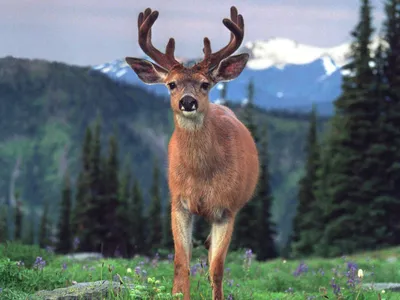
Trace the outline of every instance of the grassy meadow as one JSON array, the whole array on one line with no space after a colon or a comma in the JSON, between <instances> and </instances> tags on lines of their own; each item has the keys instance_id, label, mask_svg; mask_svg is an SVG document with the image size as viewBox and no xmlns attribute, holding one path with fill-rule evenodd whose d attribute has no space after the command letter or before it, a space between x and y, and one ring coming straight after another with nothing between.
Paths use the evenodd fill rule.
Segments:
<instances>
[{"instance_id":1,"label":"grassy meadow","mask_svg":"<svg viewBox=\"0 0 400 300\"><path fill-rule=\"evenodd\" d=\"M331 259L309 259L288 261L280 259L262 263L255 261L250 251L230 253L227 259L224 283L225 299L294 299L400 299L400 293L392 293L388 291L375 291L361 289L361 283L380 282L400 282L400 263L397 259L400 254L400 248ZM173 255L167 253L153 257L137 257L133 259L110 259L74 261L63 256L56 256L51 252L31 246L26 246L14 243L7 243L0 246L0 299L39 299L33 296L38 290L50 290L74 285L76 283L103 280L113 280L123 282L131 287L118 294L114 293L107 299L179 299L179 297L173 298L170 294L173 275ZM211 299L211 290L208 282L206 260L207 254L204 249L194 249L191 270L191 299Z\"/></svg>"}]
</instances>

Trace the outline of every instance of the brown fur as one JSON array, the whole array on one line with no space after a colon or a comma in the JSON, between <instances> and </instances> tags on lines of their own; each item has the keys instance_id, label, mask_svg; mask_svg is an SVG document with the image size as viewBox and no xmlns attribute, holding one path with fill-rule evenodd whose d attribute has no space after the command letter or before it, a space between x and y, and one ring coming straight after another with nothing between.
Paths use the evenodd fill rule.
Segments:
<instances>
[{"instance_id":1,"label":"brown fur","mask_svg":"<svg viewBox=\"0 0 400 300\"><path fill-rule=\"evenodd\" d=\"M204 96L196 94L199 104L199 109L204 115L203 126L197 130L187 130L180 127L177 121L181 112L174 110L175 130L171 138L168 151L169 167L168 177L172 203L172 220L180 219L182 215L188 218L190 214L196 214L208 219L212 224L212 232L206 242L210 252L209 258L210 276L213 288L213 299L223 299L222 280L225 259L232 235L234 220L237 213L251 198L258 180L259 167L257 150L253 139L247 128L240 122L229 108L220 105L209 103L208 96ZM187 254L182 243L182 234L176 221L172 221L172 227L175 245L176 264L173 293L180 291L186 295L190 294L189 273L190 253ZM171 106L176 108L182 92L171 98ZM217 244L218 248L213 247L213 243ZM191 243L188 239L185 243Z\"/></svg>"}]
</instances>

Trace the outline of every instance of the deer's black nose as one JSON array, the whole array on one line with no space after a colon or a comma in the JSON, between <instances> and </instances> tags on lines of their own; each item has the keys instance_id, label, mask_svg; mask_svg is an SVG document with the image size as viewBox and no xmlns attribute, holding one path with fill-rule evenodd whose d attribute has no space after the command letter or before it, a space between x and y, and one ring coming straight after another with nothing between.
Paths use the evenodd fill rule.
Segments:
<instances>
[{"instance_id":1,"label":"deer's black nose","mask_svg":"<svg viewBox=\"0 0 400 300\"><path fill-rule=\"evenodd\" d=\"M179 102L179 106L180 110L185 111L193 111L197 110L198 106L198 101L194 98L190 96L184 96Z\"/></svg>"}]
</instances>

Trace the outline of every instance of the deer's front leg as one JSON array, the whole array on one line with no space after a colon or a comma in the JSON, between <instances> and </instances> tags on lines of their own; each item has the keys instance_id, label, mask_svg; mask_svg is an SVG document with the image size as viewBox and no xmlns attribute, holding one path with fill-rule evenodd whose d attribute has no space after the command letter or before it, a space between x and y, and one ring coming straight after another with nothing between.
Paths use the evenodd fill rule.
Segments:
<instances>
[{"instance_id":1,"label":"deer's front leg","mask_svg":"<svg viewBox=\"0 0 400 300\"><path fill-rule=\"evenodd\" d=\"M175 199L179 201L173 201L171 213L172 231L173 235L175 252L174 265L174 277L172 294L180 292L183 293L185 300L190 299L190 265L192 242L193 216L189 211L182 206L179 199Z\"/></svg>"},{"instance_id":2,"label":"deer's front leg","mask_svg":"<svg viewBox=\"0 0 400 300\"><path fill-rule=\"evenodd\" d=\"M222 287L223 279L224 265L226 257L231 240L234 224L235 216L230 216L223 219L219 222L215 222L212 224L211 235L211 243L209 251L210 278L212 286L213 294L213 300L224 300L223 291L223 285Z\"/></svg>"}]
</instances>

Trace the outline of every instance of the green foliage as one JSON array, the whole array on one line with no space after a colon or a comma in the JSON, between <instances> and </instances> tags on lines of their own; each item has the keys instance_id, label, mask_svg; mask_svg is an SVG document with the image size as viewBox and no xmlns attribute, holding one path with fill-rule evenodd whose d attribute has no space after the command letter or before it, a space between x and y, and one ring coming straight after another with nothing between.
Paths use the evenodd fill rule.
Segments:
<instances>
[{"instance_id":1,"label":"green foliage","mask_svg":"<svg viewBox=\"0 0 400 300\"><path fill-rule=\"evenodd\" d=\"M15 240L21 240L22 236L22 225L23 215L21 206L22 204L19 198L19 196L18 191L15 195L16 206L15 209L15 227L14 236Z\"/></svg>"},{"instance_id":2,"label":"green foliage","mask_svg":"<svg viewBox=\"0 0 400 300\"><path fill-rule=\"evenodd\" d=\"M54 260L54 254L41 248L37 245L25 245L19 242L7 242L0 244L0 258L6 258L12 261L17 262L22 262L27 267L32 267L37 257L41 257L48 262Z\"/></svg>"},{"instance_id":3,"label":"green foliage","mask_svg":"<svg viewBox=\"0 0 400 300\"><path fill-rule=\"evenodd\" d=\"M146 235L145 233L146 227L145 228L144 207L143 198L140 186L137 180L134 179L132 189L132 198L129 207L131 221L130 223L129 232L131 233L130 238L130 245L132 246L133 254L142 253L145 249L145 243L144 243Z\"/></svg>"},{"instance_id":4,"label":"green foliage","mask_svg":"<svg viewBox=\"0 0 400 300\"><path fill-rule=\"evenodd\" d=\"M259 236L257 231L259 230L257 222L257 217L259 210L260 200L256 195L241 209L237 215L235 222L235 228L232 240L232 244L231 248L234 249L248 248L254 250L258 248L258 240ZM259 134L257 131L257 126L255 118L254 95L254 84L252 80L248 83L248 101L244 107L240 115L242 121L250 132L257 145L259 141Z\"/></svg>"},{"instance_id":5,"label":"green foliage","mask_svg":"<svg viewBox=\"0 0 400 300\"><path fill-rule=\"evenodd\" d=\"M7 206L3 204L0 204L0 243L4 243L6 241L8 237L7 226Z\"/></svg>"},{"instance_id":6,"label":"green foliage","mask_svg":"<svg viewBox=\"0 0 400 300\"><path fill-rule=\"evenodd\" d=\"M50 230L49 215L48 217L49 211L49 204L45 203L43 211L41 217L39 231L39 247L44 248L50 244L50 238L49 240L50 234Z\"/></svg>"},{"instance_id":7,"label":"green foliage","mask_svg":"<svg viewBox=\"0 0 400 300\"><path fill-rule=\"evenodd\" d=\"M56 251L59 253L69 253L72 249L72 242L71 219L71 185L68 170L64 176L65 180L64 185L62 192L62 197L59 217L58 230L57 242Z\"/></svg>"},{"instance_id":8,"label":"green foliage","mask_svg":"<svg viewBox=\"0 0 400 300\"><path fill-rule=\"evenodd\" d=\"M363 0L360 10L360 20L352 34L354 39L351 48L351 61L345 68L351 75L343 77L342 94L335 102L336 112L332 120L331 133L328 141L330 154L329 173L324 174L328 177L323 180L328 184L328 193L323 220L325 228L322 238L315 237L319 242L317 247L324 250L326 256L350 253L362 249L376 249L385 245L384 237L387 229L385 225L379 222L384 211L382 205L376 197L381 194L381 189L385 184L385 177L380 173L382 169L381 162L384 158L378 150L382 147L380 133L381 100L376 95L376 91L372 88L376 82L376 77L370 63L372 59L370 51L371 37L373 33L370 4L368 0ZM318 211L314 214L319 215Z\"/></svg>"},{"instance_id":9,"label":"green foliage","mask_svg":"<svg viewBox=\"0 0 400 300\"><path fill-rule=\"evenodd\" d=\"M360 289L361 285L365 283L384 282L396 282L400 281L399 262L388 262L386 258L399 256L400 251L397 247L385 251L359 254L354 256L331 259L309 259L305 261L291 261L273 260L267 263L260 263L249 258L243 259L243 253L233 252L228 255L223 281L225 298L260 300L269 299L286 299L290 300L315 299L359 299L376 300L381 294L381 299L394 300L398 298L398 293L388 291ZM3 289L1 296L8 295L32 295L39 290L49 290L72 285L72 281L85 282L115 279L127 285L133 285L131 294L141 295L145 299L173 299L171 294L173 275L173 265L171 261L162 261L155 257L148 262L142 256L127 260L123 259L112 259L94 260L79 262L60 256L50 259L42 257L47 263L41 268L32 268L32 264L19 265L16 260L7 258L0 253L0 285ZM208 268L201 265L201 261L206 259L207 254L203 253L192 261L191 274L191 299L211 299L211 288L208 279ZM132 299L127 295L112 293L107 299ZM15 244L13 250L19 252L18 247L30 248L31 252L37 254L37 247L29 247ZM359 268L363 270L363 278L358 277Z\"/></svg>"},{"instance_id":10,"label":"green foliage","mask_svg":"<svg viewBox=\"0 0 400 300\"><path fill-rule=\"evenodd\" d=\"M165 211L163 221L164 219L163 226L163 240L162 245L164 249L173 249L174 247L172 231L171 222L171 201L170 198L167 202L167 205Z\"/></svg>"},{"instance_id":11,"label":"green foliage","mask_svg":"<svg viewBox=\"0 0 400 300\"><path fill-rule=\"evenodd\" d=\"M321 216L322 211L321 206L320 199L316 197L316 193L317 171L320 164L320 153L319 144L317 138L317 121L316 108L314 105L310 118L310 124L306 148L307 157L304 176L300 181L299 193L297 207L297 212L293 222L293 231L291 240L292 244L291 245L292 255L297 256L308 256L312 255L314 251L314 247L322 236L323 232L322 230L323 226Z\"/></svg>"},{"instance_id":12,"label":"green foliage","mask_svg":"<svg viewBox=\"0 0 400 300\"><path fill-rule=\"evenodd\" d=\"M258 236L258 246L254 249L258 260L263 261L269 259L275 258L279 255L275 244L274 237L277 233L275 229L275 225L272 219L272 214L271 210L273 201L272 193L270 187L269 161L267 128L265 127L260 132L260 138L259 156L260 164L260 174L258 186L255 197L259 203L259 207L257 217L257 224L256 224Z\"/></svg>"},{"instance_id":13,"label":"green foliage","mask_svg":"<svg viewBox=\"0 0 400 300\"><path fill-rule=\"evenodd\" d=\"M154 162L153 173L153 183L151 189L151 193L152 197L147 216L148 224L148 236L147 243L149 251L155 250L161 247L162 236L163 232L162 213L161 206L160 183L160 171L157 158Z\"/></svg>"},{"instance_id":14,"label":"green foliage","mask_svg":"<svg viewBox=\"0 0 400 300\"><path fill-rule=\"evenodd\" d=\"M29 213L25 214L24 222L24 226L23 243L27 245L31 245L35 244L36 228L36 224L35 211L33 205L31 203Z\"/></svg>"}]
</instances>

